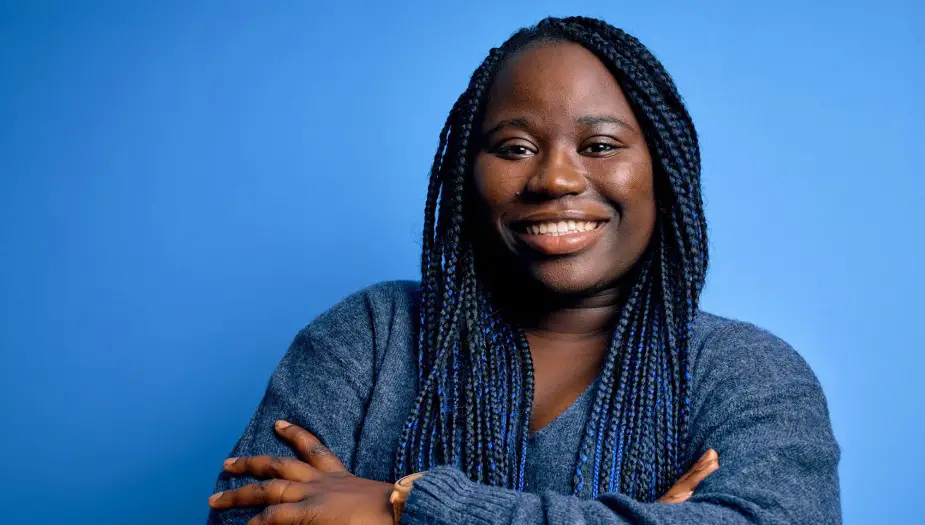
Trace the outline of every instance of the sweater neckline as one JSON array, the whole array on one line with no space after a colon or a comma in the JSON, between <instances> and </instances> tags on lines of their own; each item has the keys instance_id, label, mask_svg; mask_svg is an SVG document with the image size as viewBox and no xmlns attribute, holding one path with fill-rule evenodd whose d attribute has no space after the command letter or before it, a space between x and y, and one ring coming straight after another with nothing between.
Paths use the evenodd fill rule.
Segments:
<instances>
[{"instance_id":1,"label":"sweater neckline","mask_svg":"<svg viewBox=\"0 0 925 525\"><path fill-rule=\"evenodd\" d=\"M574 417L573 413L579 410L582 406L587 406L588 399L595 390L601 376L598 376L566 409L541 428L535 432L528 433L528 442L533 442L543 437L547 434L554 431L554 428L563 424L568 420Z\"/></svg>"}]
</instances>

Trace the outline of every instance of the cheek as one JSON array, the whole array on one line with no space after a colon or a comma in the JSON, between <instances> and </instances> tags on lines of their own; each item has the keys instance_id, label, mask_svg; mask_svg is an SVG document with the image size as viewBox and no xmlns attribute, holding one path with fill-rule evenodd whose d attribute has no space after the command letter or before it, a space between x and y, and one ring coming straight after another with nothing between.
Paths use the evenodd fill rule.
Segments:
<instances>
[{"instance_id":1,"label":"cheek","mask_svg":"<svg viewBox=\"0 0 925 525\"><path fill-rule=\"evenodd\" d=\"M622 162L608 173L604 180L605 187L601 192L618 204L625 217L621 217L621 220L639 219L641 214L654 212L655 202L655 195L652 168L650 162Z\"/></svg>"},{"instance_id":2,"label":"cheek","mask_svg":"<svg viewBox=\"0 0 925 525\"><path fill-rule=\"evenodd\" d=\"M652 168L650 162L624 163L607 178L607 187L603 190L611 200L617 203L620 213L619 234L624 249L634 251L641 251L645 249L653 231L656 219L656 204Z\"/></svg>"},{"instance_id":3,"label":"cheek","mask_svg":"<svg viewBox=\"0 0 925 525\"><path fill-rule=\"evenodd\" d=\"M477 154L473 168L473 180L475 192L479 200L485 207L488 214L493 218L500 218L506 205L514 200L519 187L518 178L508 163L492 155Z\"/></svg>"}]
</instances>

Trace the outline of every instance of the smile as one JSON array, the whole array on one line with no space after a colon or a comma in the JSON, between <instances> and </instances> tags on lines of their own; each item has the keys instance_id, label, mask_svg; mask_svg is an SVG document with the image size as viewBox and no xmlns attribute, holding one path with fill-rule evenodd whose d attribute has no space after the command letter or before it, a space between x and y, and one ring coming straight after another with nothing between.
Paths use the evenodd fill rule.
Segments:
<instances>
[{"instance_id":1,"label":"smile","mask_svg":"<svg viewBox=\"0 0 925 525\"><path fill-rule=\"evenodd\" d=\"M534 235L547 235L556 236L582 232L596 229L605 223L605 221L582 221L568 220L568 221L529 223L522 224L523 232Z\"/></svg>"},{"instance_id":2,"label":"smile","mask_svg":"<svg viewBox=\"0 0 925 525\"><path fill-rule=\"evenodd\" d=\"M560 220L560 221L531 222L516 224L513 230L516 235L525 245L534 251L547 255L567 255L576 253L585 249L590 246L600 238L607 221Z\"/></svg>"}]
</instances>

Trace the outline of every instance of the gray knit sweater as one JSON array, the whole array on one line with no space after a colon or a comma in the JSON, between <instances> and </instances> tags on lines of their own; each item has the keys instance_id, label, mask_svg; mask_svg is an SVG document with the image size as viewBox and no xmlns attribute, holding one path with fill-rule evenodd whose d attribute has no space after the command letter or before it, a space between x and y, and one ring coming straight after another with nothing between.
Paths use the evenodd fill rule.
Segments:
<instances>
[{"instance_id":1,"label":"gray knit sweater","mask_svg":"<svg viewBox=\"0 0 925 525\"><path fill-rule=\"evenodd\" d=\"M478 524L536 523L651 524L841 524L838 474L840 448L833 435L826 401L818 380L803 358L784 341L757 326L699 311L691 348L692 404L688 465L711 446L719 453L720 468L702 481L688 501L680 504L642 503L618 493L605 493L592 500L568 495L582 430L593 399L593 384L566 411L529 439L525 493L473 483L455 467L440 466L415 482L401 523ZM354 294L325 312L299 333L271 377L265 395L229 456L274 455L293 456L293 452L274 436L273 422L285 419L314 432L357 477L391 482L395 451L417 389L416 345L418 282L394 281L375 285ZM245 524L260 508L210 511L208 524ZM228 490L256 481L251 477L229 477L220 472L215 491Z\"/></svg>"}]
</instances>

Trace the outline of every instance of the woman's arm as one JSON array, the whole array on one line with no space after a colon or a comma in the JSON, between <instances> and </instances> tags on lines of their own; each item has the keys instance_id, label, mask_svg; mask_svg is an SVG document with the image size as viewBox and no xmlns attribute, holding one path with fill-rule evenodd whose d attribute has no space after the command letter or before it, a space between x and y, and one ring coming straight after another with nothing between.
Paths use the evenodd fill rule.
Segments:
<instances>
[{"instance_id":1,"label":"woman's arm","mask_svg":"<svg viewBox=\"0 0 925 525\"><path fill-rule=\"evenodd\" d=\"M683 503L641 503L621 494L606 493L591 501L548 491L539 495L486 486L469 481L461 471L451 467L440 467L416 481L406 505L402 523L473 523L496 524L519 523L680 524L701 523L720 524L809 523L821 525L841 523L841 517L837 468L841 453L832 433L826 401L819 382L803 358L788 343L748 323L734 322L714 331L694 361L691 442L694 457L711 447L719 453L720 468L700 483L692 497Z\"/></svg>"},{"instance_id":2,"label":"woman's arm","mask_svg":"<svg viewBox=\"0 0 925 525\"><path fill-rule=\"evenodd\" d=\"M298 334L270 378L266 393L229 457L268 455L295 457L290 447L274 434L275 420L287 420L312 432L350 469L355 455L355 439L364 418L365 406L373 384L373 351L374 317L369 308L368 294L387 293L382 285L356 293L321 315ZM260 507L211 510L207 521L211 525L243 524L261 511ZM234 477L222 472L215 486L215 492L231 490L259 481L249 476Z\"/></svg>"}]
</instances>

